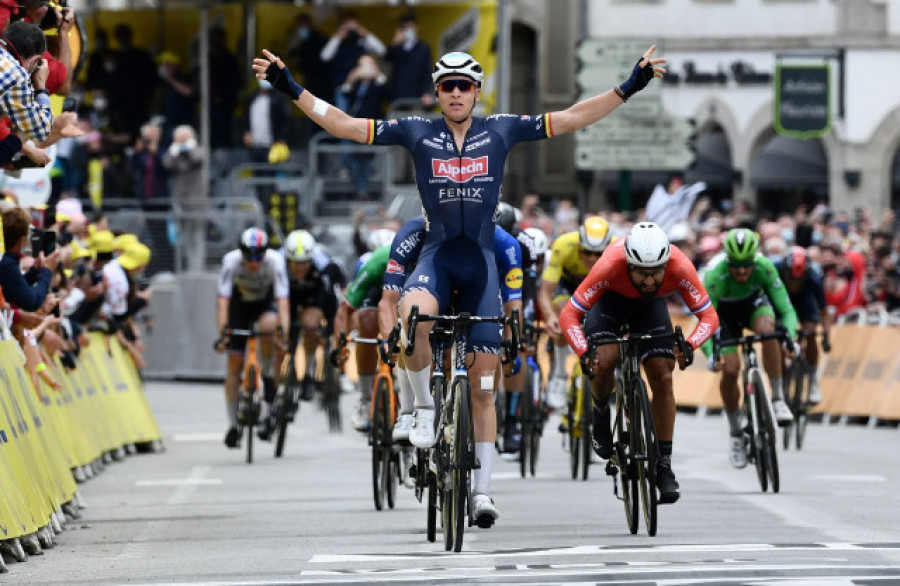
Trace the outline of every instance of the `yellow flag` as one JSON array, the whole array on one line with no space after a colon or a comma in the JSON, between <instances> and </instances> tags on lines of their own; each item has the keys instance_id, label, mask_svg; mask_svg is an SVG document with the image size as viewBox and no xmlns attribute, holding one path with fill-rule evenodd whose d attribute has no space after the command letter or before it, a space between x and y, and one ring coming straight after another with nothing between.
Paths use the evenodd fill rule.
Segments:
<instances>
[{"instance_id":1,"label":"yellow flag","mask_svg":"<svg viewBox=\"0 0 900 586\"><path fill-rule=\"evenodd\" d=\"M98 159L91 159L88 163L88 189L90 198L94 208L98 210L102 208L103 194L103 163Z\"/></svg>"}]
</instances>

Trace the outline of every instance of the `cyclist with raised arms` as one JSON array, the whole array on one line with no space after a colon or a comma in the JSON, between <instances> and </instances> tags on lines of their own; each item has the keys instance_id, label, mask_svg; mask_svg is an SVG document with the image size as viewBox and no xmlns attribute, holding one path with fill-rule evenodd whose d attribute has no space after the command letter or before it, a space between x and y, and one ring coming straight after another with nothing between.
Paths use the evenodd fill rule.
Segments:
<instances>
[{"instance_id":1,"label":"cyclist with raised arms","mask_svg":"<svg viewBox=\"0 0 900 586\"><path fill-rule=\"evenodd\" d=\"M277 327L283 336L289 331L290 321L288 277L284 259L277 251L268 248L268 238L263 230L251 226L240 235L239 248L224 255L218 282L217 327L221 337L216 349L221 352L228 351L225 393L230 424L224 443L230 448L240 448L241 429L238 419L238 397L241 372L243 368L247 337L224 335L226 328L250 330L255 323L261 332L275 332ZM275 353L274 336L260 337L261 371L264 385L265 417L258 433L262 437L270 435L272 405L277 392L274 370Z\"/></svg>"},{"instance_id":2,"label":"cyclist with raised arms","mask_svg":"<svg viewBox=\"0 0 900 586\"><path fill-rule=\"evenodd\" d=\"M468 53L448 53L435 64L432 79L442 117L433 120L417 117L377 121L350 116L306 91L294 80L282 60L267 50L252 63L257 77L266 79L279 91L287 95L307 115L334 136L367 144L404 146L413 156L417 183L427 221L425 242L416 269L405 284L401 307L404 323L414 305L425 315L448 310L451 291L459 290L458 311L484 316L500 316L499 280L494 258L494 215L498 204L507 152L518 142L542 139L581 129L606 116L654 78L663 76L662 59L651 59L655 45L640 58L628 80L613 89L580 102L563 111L534 116L494 115L484 118L473 116L484 76L482 66ZM489 494L496 428L493 394L501 334L499 327L479 323L470 331L470 371L476 456L479 462L473 488L474 522L487 528L500 516ZM415 336L415 351L406 363L416 395L427 393L430 375L429 331L434 324L427 322L405 336ZM422 448L434 443L434 410L416 409L409 441Z\"/></svg>"},{"instance_id":3,"label":"cyclist with raised arms","mask_svg":"<svg viewBox=\"0 0 900 586\"><path fill-rule=\"evenodd\" d=\"M587 363L587 336L596 333L615 338L626 325L631 334L656 334L674 331L664 297L677 291L687 306L700 320L687 340L694 350L713 335L720 322L690 258L675 246L671 246L663 229L650 221L635 224L625 238L610 245L572 296L560 315L559 324L573 350L579 357L584 371L596 374L591 382L593 399L592 436L594 450L602 459L608 459L614 450L608 397L614 388L614 372L620 358L618 345L599 346L592 365ZM672 446L676 408L673 390L672 372L678 359L679 365L689 364L693 357L682 355L677 346L663 338L647 342L643 349L643 368L652 392L652 412L659 442L659 459L656 472L661 504L675 503L680 496L679 486L671 466Z\"/></svg>"},{"instance_id":4,"label":"cyclist with raised arms","mask_svg":"<svg viewBox=\"0 0 900 586\"><path fill-rule=\"evenodd\" d=\"M822 268L809 260L806 249L800 246L792 246L782 260L775 265L788 293L790 301L796 312L801 329L811 333L806 336L806 359L810 367L809 403L816 404L822 401L822 397L818 377L819 353L815 332L817 324L822 324L822 347L827 354L830 350L830 316L825 298Z\"/></svg>"},{"instance_id":5,"label":"cyclist with raised arms","mask_svg":"<svg viewBox=\"0 0 900 586\"><path fill-rule=\"evenodd\" d=\"M547 391L547 405L554 409L560 409L566 405L567 381L568 377L567 360L570 350L559 324L558 315L567 304L572 294L582 282L611 241L608 222L599 216L588 216L578 230L562 234L553 242L549 261L543 272L537 295L538 305L543 319L546 332L554 341L553 358Z\"/></svg>"},{"instance_id":6,"label":"cyclist with raised arms","mask_svg":"<svg viewBox=\"0 0 900 586\"><path fill-rule=\"evenodd\" d=\"M707 271L704 276L704 283L722 324L720 335L724 338L740 337L745 327L759 334L775 332L777 314L792 340L796 338L797 316L776 268L771 261L759 252L759 235L747 228L734 228L727 233L724 243L725 257ZM740 408L740 393L738 385L741 363L736 347L721 348L719 364L709 363L712 370L721 370L720 391L729 423L731 443L730 459L733 466L741 468L747 465L746 451L743 444L743 416ZM792 423L793 416L784 399L782 371L782 355L778 340L767 340L762 343L763 367L769 378L772 389L772 405L778 424L783 426ZM703 348L704 353L712 359L712 339Z\"/></svg>"}]
</instances>

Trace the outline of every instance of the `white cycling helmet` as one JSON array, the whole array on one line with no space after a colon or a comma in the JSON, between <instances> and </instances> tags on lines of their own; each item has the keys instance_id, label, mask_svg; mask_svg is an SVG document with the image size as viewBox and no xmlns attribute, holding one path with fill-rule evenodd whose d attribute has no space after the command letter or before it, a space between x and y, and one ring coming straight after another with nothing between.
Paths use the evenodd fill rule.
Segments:
<instances>
[{"instance_id":1,"label":"white cycling helmet","mask_svg":"<svg viewBox=\"0 0 900 586\"><path fill-rule=\"evenodd\" d=\"M250 256L259 256L265 254L268 244L268 238L266 234L262 229L255 227L250 227L242 232L239 242L239 247L245 257Z\"/></svg>"},{"instance_id":2,"label":"white cycling helmet","mask_svg":"<svg viewBox=\"0 0 900 586\"><path fill-rule=\"evenodd\" d=\"M437 61L434 66L432 76L433 84L437 84L441 77L448 75L463 75L471 78L479 86L481 85L484 77L482 66L469 54L464 52L452 52L446 54Z\"/></svg>"},{"instance_id":3,"label":"white cycling helmet","mask_svg":"<svg viewBox=\"0 0 900 586\"><path fill-rule=\"evenodd\" d=\"M539 256L544 255L548 248L548 239L545 233L540 229L536 227L529 227L524 230L524 233L530 237L533 243L534 252Z\"/></svg>"},{"instance_id":4,"label":"white cycling helmet","mask_svg":"<svg viewBox=\"0 0 900 586\"><path fill-rule=\"evenodd\" d=\"M651 268L658 267L666 264L670 255L670 242L664 230L656 224L651 222L641 222L633 226L626 237L624 245L626 257L628 264L635 266Z\"/></svg>"},{"instance_id":5,"label":"white cycling helmet","mask_svg":"<svg viewBox=\"0 0 900 586\"><path fill-rule=\"evenodd\" d=\"M370 233L367 239L367 246L370 251L374 251L383 246L391 244L396 234L395 231L385 228L375 230Z\"/></svg>"},{"instance_id":6,"label":"white cycling helmet","mask_svg":"<svg viewBox=\"0 0 900 586\"><path fill-rule=\"evenodd\" d=\"M313 251L316 244L315 238L306 230L295 230L290 232L285 241L284 247L287 260L298 262L307 262L312 259Z\"/></svg>"}]
</instances>

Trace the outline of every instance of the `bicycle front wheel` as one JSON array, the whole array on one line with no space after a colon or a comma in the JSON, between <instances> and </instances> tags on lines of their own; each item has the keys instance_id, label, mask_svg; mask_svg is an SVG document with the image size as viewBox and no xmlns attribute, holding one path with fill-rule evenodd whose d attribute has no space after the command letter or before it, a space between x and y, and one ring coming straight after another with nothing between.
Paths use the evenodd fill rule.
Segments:
<instances>
[{"instance_id":1,"label":"bicycle front wheel","mask_svg":"<svg viewBox=\"0 0 900 586\"><path fill-rule=\"evenodd\" d=\"M567 429L569 444L571 477L575 481L578 477L581 446L578 422L580 418L577 407L577 403L579 395L578 382L580 377L577 373L572 379L568 395L567 406Z\"/></svg>"},{"instance_id":2,"label":"bicycle front wheel","mask_svg":"<svg viewBox=\"0 0 900 586\"><path fill-rule=\"evenodd\" d=\"M531 449L531 437L534 432L534 428L532 422L534 407L533 370L527 362L525 364L526 373L525 378L525 387L521 395L521 413L520 417L521 425L521 443L519 453L519 469L521 478L525 478L527 475Z\"/></svg>"},{"instance_id":3,"label":"bicycle front wheel","mask_svg":"<svg viewBox=\"0 0 900 586\"><path fill-rule=\"evenodd\" d=\"M461 551L468 508L469 475L471 460L470 428L469 395L468 382L464 377L453 382L454 387L452 395L455 400L449 405L445 405L445 409L452 409L452 430L449 446L449 482L445 483L443 505L445 520L445 550L457 552Z\"/></svg>"},{"instance_id":4,"label":"bicycle front wheel","mask_svg":"<svg viewBox=\"0 0 900 586\"><path fill-rule=\"evenodd\" d=\"M780 491L780 481L777 457L777 427L769 397L764 391L756 396L759 418L759 440L760 452L765 455L762 459L765 469L765 473L774 494ZM761 372L756 371L757 375L761 378Z\"/></svg>"},{"instance_id":5,"label":"bicycle front wheel","mask_svg":"<svg viewBox=\"0 0 900 586\"><path fill-rule=\"evenodd\" d=\"M372 472L373 492L375 508L379 511L383 509L387 487L390 477L389 469L391 460L390 434L389 425L389 406L387 400L387 382L380 378L375 387L373 400L373 420L370 427L370 439L372 450Z\"/></svg>"},{"instance_id":6,"label":"bicycle front wheel","mask_svg":"<svg viewBox=\"0 0 900 586\"><path fill-rule=\"evenodd\" d=\"M758 479L762 492L768 491L768 477L766 472L767 466L766 460L767 450L762 411L766 408L764 397L767 393L767 388L761 372L757 367L750 371L747 381L747 390L745 394L745 403L747 410L747 418L750 431L750 458L754 461Z\"/></svg>"},{"instance_id":7,"label":"bicycle front wheel","mask_svg":"<svg viewBox=\"0 0 900 586\"><path fill-rule=\"evenodd\" d=\"M329 426L329 431L334 432L342 432L342 427L340 408L340 395L341 391L338 370L331 365L330 361L326 359L323 366L322 395L322 406L325 411Z\"/></svg>"},{"instance_id":8,"label":"bicycle front wheel","mask_svg":"<svg viewBox=\"0 0 900 586\"><path fill-rule=\"evenodd\" d=\"M258 379L258 375L255 366L251 365L248 369L246 385L248 393L248 407L249 415L246 423L244 427L247 433L247 445L246 462L249 464L253 462L253 427L258 423L259 399L257 395Z\"/></svg>"},{"instance_id":9,"label":"bicycle front wheel","mask_svg":"<svg viewBox=\"0 0 900 586\"><path fill-rule=\"evenodd\" d=\"M802 449L809 420L809 392L811 381L809 367L804 360L798 369L795 386L796 392L795 399L797 407L794 410L795 420L793 426L795 430L795 438L796 446L798 450Z\"/></svg>"},{"instance_id":10,"label":"bicycle front wheel","mask_svg":"<svg viewBox=\"0 0 900 586\"><path fill-rule=\"evenodd\" d=\"M632 393L633 407L631 412L632 422L632 445L635 450L635 460L638 473L638 483L646 528L649 536L655 536L657 531L657 511L658 499L656 470L658 461L658 443L646 386L643 379L639 377L632 381Z\"/></svg>"},{"instance_id":11,"label":"bicycle front wheel","mask_svg":"<svg viewBox=\"0 0 900 586\"><path fill-rule=\"evenodd\" d=\"M273 406L275 417L276 433L275 442L275 457L280 458L283 454L284 445L286 440L287 427L289 422L288 417L288 412L290 399L289 394L291 392L285 384L276 396Z\"/></svg>"}]
</instances>

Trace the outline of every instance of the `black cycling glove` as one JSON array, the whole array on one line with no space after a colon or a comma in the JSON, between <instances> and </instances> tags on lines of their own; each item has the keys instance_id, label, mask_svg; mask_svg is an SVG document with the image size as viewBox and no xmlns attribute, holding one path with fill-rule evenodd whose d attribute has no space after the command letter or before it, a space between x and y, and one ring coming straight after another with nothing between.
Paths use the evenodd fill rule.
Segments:
<instances>
[{"instance_id":1,"label":"black cycling glove","mask_svg":"<svg viewBox=\"0 0 900 586\"><path fill-rule=\"evenodd\" d=\"M266 79L275 89L288 96L293 102L306 90L293 79L288 67L279 68L275 62L271 62L266 71Z\"/></svg>"},{"instance_id":2,"label":"black cycling glove","mask_svg":"<svg viewBox=\"0 0 900 586\"><path fill-rule=\"evenodd\" d=\"M586 352L579 357L582 373L588 377L588 379L594 379L593 369L592 352Z\"/></svg>"},{"instance_id":3,"label":"black cycling glove","mask_svg":"<svg viewBox=\"0 0 900 586\"><path fill-rule=\"evenodd\" d=\"M645 88L654 77L654 71L652 63L649 59L644 67L640 67L640 63L643 59L643 57L638 61L634 67L630 78L617 87L621 92L620 97L626 101L634 94Z\"/></svg>"}]
</instances>

